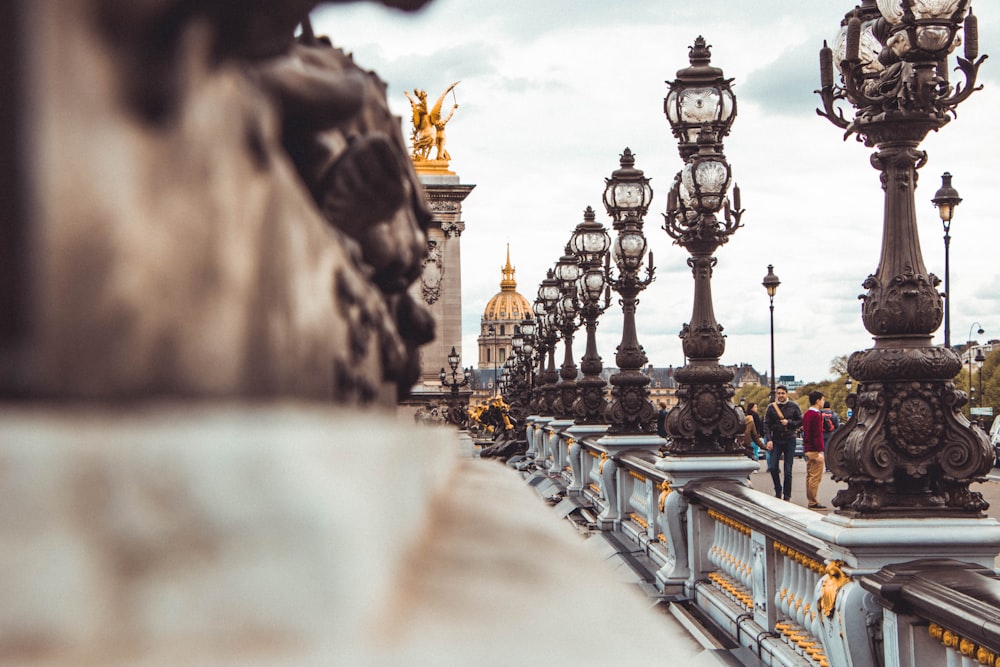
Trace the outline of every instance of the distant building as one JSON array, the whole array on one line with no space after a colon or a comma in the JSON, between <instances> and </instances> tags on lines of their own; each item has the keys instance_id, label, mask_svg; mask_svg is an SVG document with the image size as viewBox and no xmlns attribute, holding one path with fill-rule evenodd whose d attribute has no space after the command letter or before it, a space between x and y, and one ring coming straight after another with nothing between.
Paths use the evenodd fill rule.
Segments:
<instances>
[{"instance_id":1,"label":"distant building","mask_svg":"<svg viewBox=\"0 0 1000 667\"><path fill-rule=\"evenodd\" d=\"M979 344L978 341L971 341L964 345L958 345L954 346L955 351L959 353L963 364L967 367L972 363L979 363L974 361L980 352L984 358L996 349L1000 349L1000 339L992 339L983 344Z\"/></svg>"},{"instance_id":2,"label":"distant building","mask_svg":"<svg viewBox=\"0 0 1000 667\"><path fill-rule=\"evenodd\" d=\"M482 315L478 342L478 362L470 380L472 392L471 401L475 403L493 396L495 382L505 362L510 356L513 348L512 341L515 334L519 333L522 320L534 318L530 302L517 291L517 283L515 279L515 270L510 261L509 243L507 247L506 263L501 269L500 291L489 300Z\"/></svg>"}]
</instances>

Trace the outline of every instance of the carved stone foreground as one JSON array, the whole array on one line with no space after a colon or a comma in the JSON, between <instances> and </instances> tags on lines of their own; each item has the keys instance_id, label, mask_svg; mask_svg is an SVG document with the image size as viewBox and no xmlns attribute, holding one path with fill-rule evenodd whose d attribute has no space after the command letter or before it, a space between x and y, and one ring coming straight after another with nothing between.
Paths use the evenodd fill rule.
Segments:
<instances>
[{"instance_id":1,"label":"carved stone foreground","mask_svg":"<svg viewBox=\"0 0 1000 667\"><path fill-rule=\"evenodd\" d=\"M195 3L71 0L16 3L21 23L4 24L1 36L24 46L14 55L20 89L4 103L17 122L2 130L17 133L19 150L1 157L18 165L27 182L13 194L20 207L5 207L14 242L0 251L0 259L21 268L1 289L23 295L0 339L3 368L0 391L21 395L103 398L145 396L290 396L392 404L419 374L418 347L433 336L431 315L406 290L419 276L427 249L426 228L430 217L396 117L386 105L384 83L336 48L308 35L293 40L293 29L314 2Z\"/></svg>"},{"instance_id":2,"label":"carved stone foreground","mask_svg":"<svg viewBox=\"0 0 1000 667\"><path fill-rule=\"evenodd\" d=\"M0 654L0 665L60 665L411 665L418 666L643 664L666 649L684 665L703 651L671 616L652 611L642 595L625 587L567 524L540 508L535 495L507 470L493 462L460 458L455 429L413 428L412 421L321 407L192 407L177 405L127 410L4 408L0 415Z\"/></svg>"}]
</instances>

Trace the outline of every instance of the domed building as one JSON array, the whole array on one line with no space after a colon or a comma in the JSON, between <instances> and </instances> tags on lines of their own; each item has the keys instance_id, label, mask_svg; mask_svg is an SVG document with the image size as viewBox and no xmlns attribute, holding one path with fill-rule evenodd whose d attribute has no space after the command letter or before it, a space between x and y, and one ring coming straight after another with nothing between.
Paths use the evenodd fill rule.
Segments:
<instances>
[{"instance_id":1,"label":"domed building","mask_svg":"<svg viewBox=\"0 0 1000 667\"><path fill-rule=\"evenodd\" d=\"M499 369L511 354L513 337L519 330L522 320L534 318L531 303L516 290L515 269L511 264L508 243L506 263L501 270L500 292L491 298L484 309L478 341L479 355L478 369L490 372L477 374L482 378L493 379L493 368Z\"/></svg>"}]
</instances>

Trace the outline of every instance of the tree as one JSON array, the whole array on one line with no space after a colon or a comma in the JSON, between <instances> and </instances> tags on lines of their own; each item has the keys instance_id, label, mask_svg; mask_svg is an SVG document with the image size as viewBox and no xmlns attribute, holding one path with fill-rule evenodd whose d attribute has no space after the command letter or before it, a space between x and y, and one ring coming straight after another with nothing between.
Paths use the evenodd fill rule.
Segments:
<instances>
[{"instance_id":1,"label":"tree","mask_svg":"<svg viewBox=\"0 0 1000 667\"><path fill-rule=\"evenodd\" d=\"M735 405L739 405L741 399L745 399L747 403L754 402L760 406L760 412L763 416L764 409L769 401L769 395L770 391L768 386L756 385L747 385L738 389L732 399Z\"/></svg>"},{"instance_id":2,"label":"tree","mask_svg":"<svg viewBox=\"0 0 1000 667\"><path fill-rule=\"evenodd\" d=\"M839 376L845 376L847 373L848 355L842 355L835 357L831 360L829 369L831 373L837 374Z\"/></svg>"}]
</instances>

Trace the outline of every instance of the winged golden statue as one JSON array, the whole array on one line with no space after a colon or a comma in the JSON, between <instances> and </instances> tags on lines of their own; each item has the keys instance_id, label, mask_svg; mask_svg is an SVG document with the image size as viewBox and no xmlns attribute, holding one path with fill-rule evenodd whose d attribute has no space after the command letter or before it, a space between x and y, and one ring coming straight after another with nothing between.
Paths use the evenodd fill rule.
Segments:
<instances>
[{"instance_id":1,"label":"winged golden statue","mask_svg":"<svg viewBox=\"0 0 1000 667\"><path fill-rule=\"evenodd\" d=\"M412 117L412 129L411 133L412 149L412 157L415 162L430 161L431 150L436 148L435 161L447 162L451 157L446 148L446 140L445 127L458 107L457 98L447 116L442 117L442 108L446 95L453 90L460 82L456 81L447 87L429 111L427 105L427 92L422 89L414 89L412 97L408 91L403 91L411 105Z\"/></svg>"}]
</instances>

